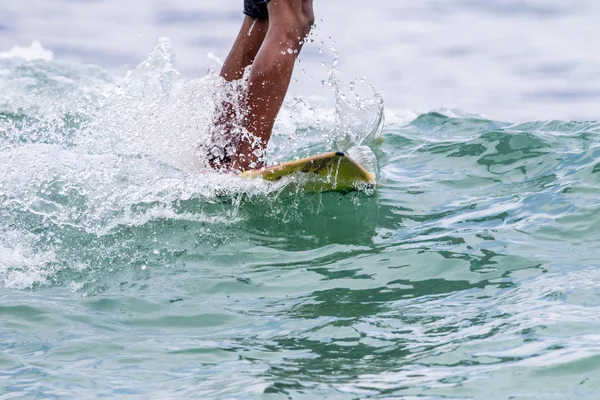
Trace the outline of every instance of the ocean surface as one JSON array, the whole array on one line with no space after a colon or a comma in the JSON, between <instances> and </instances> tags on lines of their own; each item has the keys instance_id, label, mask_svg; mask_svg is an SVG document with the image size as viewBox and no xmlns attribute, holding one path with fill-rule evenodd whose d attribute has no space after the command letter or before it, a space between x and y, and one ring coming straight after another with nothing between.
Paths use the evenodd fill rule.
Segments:
<instances>
[{"instance_id":1,"label":"ocean surface","mask_svg":"<svg viewBox=\"0 0 600 400\"><path fill-rule=\"evenodd\" d=\"M271 183L206 171L200 146L207 143L213 112L227 92L216 73L240 22L239 1L210 2L8 1L0 4L0 399L170 398L417 399L600 399L600 54L593 45L600 37L599 2L515 1L383 1L375 7L358 0L315 2L318 26L303 52L268 150L269 164L333 150L347 150L379 176L376 190L348 193L306 193L298 177Z\"/></svg>"}]
</instances>

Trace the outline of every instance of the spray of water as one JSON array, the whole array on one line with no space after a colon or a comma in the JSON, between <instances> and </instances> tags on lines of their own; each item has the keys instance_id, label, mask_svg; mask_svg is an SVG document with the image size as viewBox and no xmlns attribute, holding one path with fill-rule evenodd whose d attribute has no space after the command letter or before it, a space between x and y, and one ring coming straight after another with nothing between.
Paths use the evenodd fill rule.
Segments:
<instances>
[{"instance_id":1,"label":"spray of water","mask_svg":"<svg viewBox=\"0 0 600 400\"><path fill-rule=\"evenodd\" d=\"M243 179L231 174L220 174L206 167L205 148L211 141L211 128L215 115L224 99L235 99L237 93L244 90L245 80L228 84L212 71L198 79L184 79L174 67L175 59L169 40L162 38L146 60L122 78L115 78L110 73L93 66L74 66L53 61L47 50L34 48L44 57L21 58L22 50L0 61L0 179L0 248L8 249L0 260L0 268L5 286L24 288L49 282L49 278L64 269L77 270L89 267L84 260L74 258L66 263L61 241L102 240L123 227L139 226L158 220L207 221L221 226L239 220L239 207L256 197L268 204L275 202L284 189L302 195L301 182L287 179L275 183ZM276 125L273 142L268 149L268 163L337 149L343 143L344 149L366 143L381 129L382 107L378 95L349 104L339 93L334 70L330 79L338 105L335 110L326 110L306 99L290 95ZM369 110L376 108L375 117L363 120L348 115ZM205 209L211 205L223 205L212 211ZM323 140L322 133L328 134L329 142Z\"/></svg>"}]
</instances>

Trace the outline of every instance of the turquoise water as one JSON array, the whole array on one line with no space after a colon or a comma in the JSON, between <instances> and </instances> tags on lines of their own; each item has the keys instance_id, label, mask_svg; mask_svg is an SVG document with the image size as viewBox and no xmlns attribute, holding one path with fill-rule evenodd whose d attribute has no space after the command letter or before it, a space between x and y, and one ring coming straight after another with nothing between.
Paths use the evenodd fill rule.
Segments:
<instances>
[{"instance_id":1,"label":"turquoise water","mask_svg":"<svg viewBox=\"0 0 600 400\"><path fill-rule=\"evenodd\" d=\"M227 92L214 75L240 24L240 2L139 2L58 0L51 2L1 2L0 7L0 399L41 398L225 398L600 399L600 229L600 123L598 119L600 57L593 45L600 37L597 2L424 0L417 3L382 0L375 8L360 0L314 1L318 28L303 52L267 154L270 164L340 148L348 151L379 176L376 191L351 193L305 193L298 178L276 183L245 180L204 170L200 145L206 144L213 111Z\"/></svg>"},{"instance_id":2,"label":"turquoise water","mask_svg":"<svg viewBox=\"0 0 600 400\"><path fill-rule=\"evenodd\" d=\"M339 147L373 153L381 186L373 193L305 193L295 180L271 184L203 171L195 145L205 140L213 104L219 100L219 87L213 72L199 79L182 78L173 66L170 43L164 39L144 63L123 79L99 67L9 58L0 61L3 90L0 123L0 398L12 398L452 398L598 398L600 394L600 274L598 270L600 230L600 122L539 121L515 124L447 110L413 114L389 113L384 124L381 98L364 84L360 97L339 87L332 70L329 101L291 96L286 103L268 154L271 163Z\"/></svg>"}]
</instances>

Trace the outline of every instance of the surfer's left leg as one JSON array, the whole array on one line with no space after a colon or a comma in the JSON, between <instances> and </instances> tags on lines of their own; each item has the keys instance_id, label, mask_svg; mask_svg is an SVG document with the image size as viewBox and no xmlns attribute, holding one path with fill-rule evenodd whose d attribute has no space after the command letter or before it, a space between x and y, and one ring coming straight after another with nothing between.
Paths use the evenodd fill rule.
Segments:
<instances>
[{"instance_id":1,"label":"surfer's left leg","mask_svg":"<svg viewBox=\"0 0 600 400\"><path fill-rule=\"evenodd\" d=\"M220 74L226 81L232 81L241 79L245 70L254 60L263 42L267 32L269 24L268 19L260 19L247 15L245 15L243 22L237 37L221 69Z\"/></svg>"},{"instance_id":2,"label":"surfer's left leg","mask_svg":"<svg viewBox=\"0 0 600 400\"><path fill-rule=\"evenodd\" d=\"M254 60L265 38L268 26L266 3L259 6L252 0L245 0L244 5L245 16L236 39L220 71L220 76L228 82L241 79L245 70ZM223 101L215 117L211 135L211 145L206 151L208 164L215 170L230 169L232 160L235 154L235 145L237 141L232 132L236 123L237 117L233 104L236 100Z\"/></svg>"}]
</instances>

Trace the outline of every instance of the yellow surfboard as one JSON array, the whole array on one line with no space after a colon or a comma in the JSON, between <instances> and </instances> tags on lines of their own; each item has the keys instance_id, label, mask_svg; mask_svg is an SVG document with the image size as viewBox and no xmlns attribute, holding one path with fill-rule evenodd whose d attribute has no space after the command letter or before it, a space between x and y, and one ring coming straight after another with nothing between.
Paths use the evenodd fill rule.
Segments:
<instances>
[{"instance_id":1,"label":"yellow surfboard","mask_svg":"<svg viewBox=\"0 0 600 400\"><path fill-rule=\"evenodd\" d=\"M375 186L375 177L373 173L369 172L343 152L332 152L262 168L250 170L243 172L240 177L255 178L259 177L269 181L277 181L283 177L295 174L304 174L307 180L304 188L310 191L344 191L359 190Z\"/></svg>"}]
</instances>

